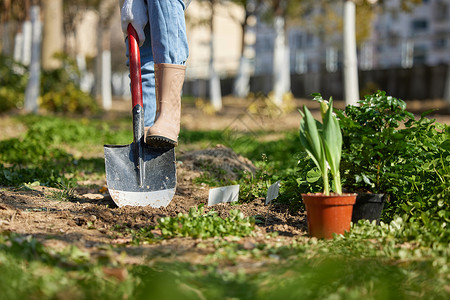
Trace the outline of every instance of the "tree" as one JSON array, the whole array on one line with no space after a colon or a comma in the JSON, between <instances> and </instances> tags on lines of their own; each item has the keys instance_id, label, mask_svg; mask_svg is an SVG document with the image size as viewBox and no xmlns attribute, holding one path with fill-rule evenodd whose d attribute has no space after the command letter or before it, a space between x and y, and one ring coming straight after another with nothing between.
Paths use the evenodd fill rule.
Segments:
<instances>
[{"instance_id":1,"label":"tree","mask_svg":"<svg viewBox=\"0 0 450 300\"><path fill-rule=\"evenodd\" d=\"M44 19L42 51L42 68L45 70L55 69L61 67L61 61L54 55L63 51L64 40L63 29L63 4L62 0L43 0Z\"/></svg>"},{"instance_id":2,"label":"tree","mask_svg":"<svg viewBox=\"0 0 450 300\"><path fill-rule=\"evenodd\" d=\"M30 73L30 77L25 92L25 96L24 111L36 113L38 112L38 100L40 92L40 82L41 66L40 62L42 33L41 32L40 9L38 5L35 4L30 7L30 15L32 27L32 41L31 52Z\"/></svg>"},{"instance_id":3,"label":"tree","mask_svg":"<svg viewBox=\"0 0 450 300\"><path fill-rule=\"evenodd\" d=\"M110 109L112 105L111 76L111 62L110 39L111 34L110 29L110 25L113 19L114 13L119 8L117 0L75 0L67 2L65 9L65 14L70 14L73 18L65 18L75 20L77 15L81 12L91 9L95 10L98 13L99 21L97 28L97 45L95 45L97 49L97 55L95 59L95 80L94 93L96 97L102 99L102 105L104 109ZM74 24L66 23L65 25L66 29L74 28Z\"/></svg>"},{"instance_id":4,"label":"tree","mask_svg":"<svg viewBox=\"0 0 450 300\"><path fill-rule=\"evenodd\" d=\"M110 22L111 22L114 10L117 9L117 2L114 0L108 0L100 2L98 7L100 19L99 21L97 41L97 48L98 54L96 58L96 92L97 96L101 95L103 108L107 110L111 109L112 105L112 101L111 80L112 76L111 67L111 61L110 38L111 34L110 29Z\"/></svg>"},{"instance_id":5,"label":"tree","mask_svg":"<svg viewBox=\"0 0 450 300\"><path fill-rule=\"evenodd\" d=\"M290 92L290 50L287 30L291 22L295 23L299 22L303 13L310 5L314 5L315 2L311 0L259 0L264 2L264 4L270 8L263 17L267 21L272 22L275 32L274 44L273 79L273 92L274 96L273 101L277 106L281 106L283 103L283 95Z\"/></svg>"},{"instance_id":6,"label":"tree","mask_svg":"<svg viewBox=\"0 0 450 300\"><path fill-rule=\"evenodd\" d=\"M343 14L344 28L343 36L344 44L343 48L344 58L344 96L346 105L356 105L359 99L358 71L356 38L355 29L356 24L355 21L355 3L351 0L345 0L344 7L344 16Z\"/></svg>"},{"instance_id":7,"label":"tree","mask_svg":"<svg viewBox=\"0 0 450 300\"><path fill-rule=\"evenodd\" d=\"M273 58L273 92L274 96L273 101L277 106L281 106L283 102L283 94L290 91L290 75L289 52L289 43L287 37L287 32L286 19L288 11L288 4L293 0L269 0L269 2L273 15L271 16L275 32Z\"/></svg>"},{"instance_id":8,"label":"tree","mask_svg":"<svg viewBox=\"0 0 450 300\"><path fill-rule=\"evenodd\" d=\"M250 83L251 61L254 57L254 43L256 38L254 30L257 19L255 15L258 9L258 6L263 2L255 0L233 0L231 1L241 6L245 12L243 19L238 20L232 16L235 21L239 22L242 29L241 48L241 52L238 71L234 82L233 91L234 96L239 97L246 97L249 91Z\"/></svg>"},{"instance_id":9,"label":"tree","mask_svg":"<svg viewBox=\"0 0 450 300\"><path fill-rule=\"evenodd\" d=\"M209 23L211 36L210 39L210 58L209 62L210 78L209 84L210 90L210 100L213 107L216 111L222 110L222 99L221 94L220 79L215 69L214 50L215 46L214 37L214 28L215 8L218 3L218 0L210 0L210 6L211 10L210 19Z\"/></svg>"},{"instance_id":10,"label":"tree","mask_svg":"<svg viewBox=\"0 0 450 300\"><path fill-rule=\"evenodd\" d=\"M215 20L217 12L217 7L222 4L222 0L198 0L199 4L198 3L197 9L205 9L207 13L201 16L187 15L187 23L192 27L198 27L202 26L208 28L209 32L209 59L208 63L209 81L208 80L209 88L209 97L210 103L212 107L216 112L222 109L222 97L221 92L220 79L215 68Z\"/></svg>"},{"instance_id":11,"label":"tree","mask_svg":"<svg viewBox=\"0 0 450 300\"><path fill-rule=\"evenodd\" d=\"M13 42L13 38L15 38L20 32L20 37L23 42L23 24L27 19L29 23L29 14L30 0L4 0L0 2L0 14L2 43L0 45L0 51L6 55L10 55L13 50L13 44L18 44ZM20 43L20 45L14 45L14 52L17 48L17 53L18 61L22 61L21 57L23 53L23 43Z\"/></svg>"}]
</instances>

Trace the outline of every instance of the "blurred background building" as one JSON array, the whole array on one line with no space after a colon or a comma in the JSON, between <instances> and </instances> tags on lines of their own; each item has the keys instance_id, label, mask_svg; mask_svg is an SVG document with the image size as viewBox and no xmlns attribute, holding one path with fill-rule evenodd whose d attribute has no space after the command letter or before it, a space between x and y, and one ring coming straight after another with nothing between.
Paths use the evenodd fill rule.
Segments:
<instances>
[{"instance_id":1,"label":"blurred background building","mask_svg":"<svg viewBox=\"0 0 450 300\"><path fill-rule=\"evenodd\" d=\"M385 0L382 4L372 7L373 11L370 15L363 11L361 17L366 24L356 23L357 33L359 27L368 26L366 35L357 36L358 48L358 61L361 92L372 90L377 88L387 90L392 94L408 99L442 98L449 73L447 68L450 64L450 0L424 0L409 11L402 8L401 0ZM290 56L291 89L295 96L304 97L316 92L342 97L342 69L343 63L341 22L336 22L336 27L330 32L326 23L334 23L336 16L342 16L342 1L336 1L327 12L322 5L315 5L305 16L305 21L288 29ZM265 79L256 87L268 93L270 86L270 78L265 78L272 73L275 32L272 25L260 21L257 26L256 51L254 63L254 76Z\"/></svg>"},{"instance_id":2,"label":"blurred background building","mask_svg":"<svg viewBox=\"0 0 450 300\"><path fill-rule=\"evenodd\" d=\"M338 99L343 98L343 24L343 1L276 0L194 0L186 12L188 39L190 50L184 94L204 98L210 97L211 78L218 78L221 95L263 92L267 94L274 90L274 72L284 71L277 62L275 45L281 41L287 54L288 90L296 97L307 97L314 92L320 92L327 97L331 95ZM377 89L386 90L389 94L404 99L429 99L450 97L450 0L357 0L356 21L356 37L358 48L359 86L362 95ZM98 94L101 90L95 82L111 87L112 96L129 98L129 85L126 62L124 38L120 26L120 10L116 0L84 1L45 0L41 1L23 0L19 1L3 0L3 5L1 33L2 37L1 52L27 65L30 59L29 43L30 39L29 18L26 13L32 3L44 6L51 2L64 2L64 42L61 50L69 56L75 58L81 73L80 85L83 90ZM237 78L242 79L247 88L237 89ZM277 5L285 5L282 15L277 15ZM18 11L13 11L14 3L18 6ZM104 86L101 93L108 93ZM246 84L245 72L249 78Z\"/></svg>"}]
</instances>

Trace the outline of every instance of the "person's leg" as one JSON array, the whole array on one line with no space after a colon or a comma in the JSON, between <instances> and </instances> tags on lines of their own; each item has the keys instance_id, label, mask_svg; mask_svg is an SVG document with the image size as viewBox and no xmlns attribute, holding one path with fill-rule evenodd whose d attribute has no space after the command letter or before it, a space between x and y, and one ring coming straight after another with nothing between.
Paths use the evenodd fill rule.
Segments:
<instances>
[{"instance_id":1,"label":"person's leg","mask_svg":"<svg viewBox=\"0 0 450 300\"><path fill-rule=\"evenodd\" d=\"M149 23L144 29L144 32L146 37L144 43L140 48L141 66L142 90L143 95L144 115L144 126L149 127L153 125L155 120L156 112L156 100L155 81L154 58L152 50L150 28Z\"/></svg>"},{"instance_id":2,"label":"person's leg","mask_svg":"<svg viewBox=\"0 0 450 300\"><path fill-rule=\"evenodd\" d=\"M147 0L149 16L151 40L151 44L153 52L155 64L166 63L173 64L184 65L188 57L188 44L186 35L186 31L184 9L184 2L181 0Z\"/></svg>"},{"instance_id":3,"label":"person's leg","mask_svg":"<svg viewBox=\"0 0 450 300\"><path fill-rule=\"evenodd\" d=\"M154 60L154 67L156 86L156 92L157 112L155 124L146 131L146 142L154 146L164 147L177 145L178 136L180 128L181 93L182 85L184 81L185 65L188 55L188 46L186 34L184 10L184 2L181 0L148 0L149 21L150 25L151 46Z\"/></svg>"}]
</instances>

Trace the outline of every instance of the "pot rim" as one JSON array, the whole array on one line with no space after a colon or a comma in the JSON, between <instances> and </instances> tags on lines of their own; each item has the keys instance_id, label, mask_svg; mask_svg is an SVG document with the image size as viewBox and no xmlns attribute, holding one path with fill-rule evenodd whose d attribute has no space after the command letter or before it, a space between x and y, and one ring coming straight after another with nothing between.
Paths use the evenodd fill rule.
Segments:
<instances>
[{"instance_id":1,"label":"pot rim","mask_svg":"<svg viewBox=\"0 0 450 300\"><path fill-rule=\"evenodd\" d=\"M302 193L301 196L316 197L343 197L356 196L359 194L357 193L346 193L340 194L334 193L330 193L330 195L326 195L323 193Z\"/></svg>"},{"instance_id":2,"label":"pot rim","mask_svg":"<svg viewBox=\"0 0 450 300\"><path fill-rule=\"evenodd\" d=\"M301 194L302 200L306 206L311 205L330 205L335 206L350 205L354 205L356 201L357 194L345 194L339 195L334 193L329 195L325 195L322 193L312 193L310 194Z\"/></svg>"}]
</instances>

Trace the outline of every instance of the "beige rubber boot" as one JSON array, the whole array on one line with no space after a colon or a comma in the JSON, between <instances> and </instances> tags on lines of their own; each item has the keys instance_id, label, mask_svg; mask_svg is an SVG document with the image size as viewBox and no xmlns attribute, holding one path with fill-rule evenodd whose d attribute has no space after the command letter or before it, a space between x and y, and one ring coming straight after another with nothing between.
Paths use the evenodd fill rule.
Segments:
<instances>
[{"instance_id":1,"label":"beige rubber boot","mask_svg":"<svg viewBox=\"0 0 450 300\"><path fill-rule=\"evenodd\" d=\"M156 119L154 125L146 130L145 142L152 147L159 147L161 148L177 146L178 142L178 136L180 129L181 105L181 92L184 80L186 66L163 63L161 64L155 64L155 77L156 99L157 104Z\"/></svg>"}]
</instances>

